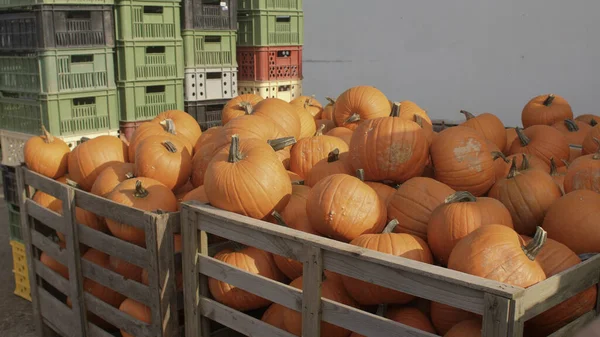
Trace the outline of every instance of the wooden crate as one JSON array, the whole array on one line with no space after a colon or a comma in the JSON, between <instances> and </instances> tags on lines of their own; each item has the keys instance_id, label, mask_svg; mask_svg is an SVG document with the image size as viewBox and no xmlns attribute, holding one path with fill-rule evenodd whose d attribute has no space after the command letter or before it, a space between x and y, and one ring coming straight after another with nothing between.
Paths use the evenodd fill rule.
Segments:
<instances>
[{"instance_id":1,"label":"wooden crate","mask_svg":"<svg viewBox=\"0 0 600 337\"><path fill-rule=\"evenodd\" d=\"M157 214L127 207L74 188L37 174L24 167L17 167L18 186L20 193L21 217L28 266L35 325L39 336L47 336L56 333L62 336L112 337L113 335L88 321L86 311L93 313L115 326L139 337L180 337L177 306L178 299L175 279L175 256L173 248L173 234L180 232L179 213ZM76 223L75 212L77 206L103 217L145 230L146 249ZM147 324L133 318L84 291L82 285L84 278L88 278L148 306L152 314L152 324ZM80 258L80 243L148 270L149 286L124 278L120 275ZM30 198L32 188L50 194L63 201L62 216L39 205ZM69 268L69 280L54 272L38 260L42 251ZM66 234L66 249L62 249L42 232L51 229ZM67 295L72 300L72 309L65 304L64 299Z\"/></svg>"},{"instance_id":2,"label":"wooden crate","mask_svg":"<svg viewBox=\"0 0 600 337\"><path fill-rule=\"evenodd\" d=\"M181 210L183 243L185 330L185 336L209 336L208 323L213 320L248 336L294 336L288 333L210 299L207 282L209 277L225 282L302 313L304 336L320 336L320 321L325 321L370 337L435 336L370 313L319 297L323 269L476 313L483 316L483 336L490 337L522 336L524 322L599 282L600 276L600 256L596 256L574 267L526 289L403 258L385 254L245 217L194 202L185 202ZM251 274L210 257L206 242L208 233L303 262L304 266L303 291L257 275ZM593 319L597 309L584 315L551 336L570 336L577 328Z\"/></svg>"}]
</instances>

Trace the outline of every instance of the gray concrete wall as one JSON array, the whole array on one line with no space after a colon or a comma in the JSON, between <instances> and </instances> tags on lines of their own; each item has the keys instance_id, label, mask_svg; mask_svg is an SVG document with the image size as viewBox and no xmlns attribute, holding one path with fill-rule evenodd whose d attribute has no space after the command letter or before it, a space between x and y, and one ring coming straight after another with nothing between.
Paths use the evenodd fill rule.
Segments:
<instances>
[{"instance_id":1,"label":"gray concrete wall","mask_svg":"<svg viewBox=\"0 0 600 337\"><path fill-rule=\"evenodd\" d=\"M565 96L573 107L575 114L600 113L600 18L600 2L593 0L456 0L452 1L364 0L304 0L305 29L304 76L304 94L316 94L320 100L328 95L335 96L352 86L364 84L378 87L392 100L413 100L430 112L433 118L460 119L459 110L464 109L476 113L488 111L498 115L508 126L520 125L520 113L527 101L535 95L551 92Z\"/></svg>"}]
</instances>

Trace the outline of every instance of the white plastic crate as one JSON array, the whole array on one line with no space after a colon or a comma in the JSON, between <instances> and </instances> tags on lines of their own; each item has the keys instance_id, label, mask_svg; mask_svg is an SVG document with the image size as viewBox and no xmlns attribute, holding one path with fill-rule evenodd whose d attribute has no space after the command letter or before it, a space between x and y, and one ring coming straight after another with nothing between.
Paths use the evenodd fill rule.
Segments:
<instances>
[{"instance_id":1,"label":"white plastic crate","mask_svg":"<svg viewBox=\"0 0 600 337\"><path fill-rule=\"evenodd\" d=\"M256 94L264 98L278 98L288 102L302 95L302 80L283 80L281 81L266 81L262 82L240 81L238 85L238 91L240 95L245 94Z\"/></svg>"},{"instance_id":2,"label":"white plastic crate","mask_svg":"<svg viewBox=\"0 0 600 337\"><path fill-rule=\"evenodd\" d=\"M0 130L0 146L2 150L2 159L1 164L3 165L16 166L21 164L24 160L23 148L28 139L34 135L4 130ZM112 131L102 132L65 137L59 137L68 144L71 149L72 149L79 144L82 137L86 137L91 139L103 135L111 135L118 136L118 130L110 130Z\"/></svg>"},{"instance_id":3,"label":"white plastic crate","mask_svg":"<svg viewBox=\"0 0 600 337\"><path fill-rule=\"evenodd\" d=\"M237 96L237 68L185 68L185 101L200 101L222 99L229 99Z\"/></svg>"}]
</instances>

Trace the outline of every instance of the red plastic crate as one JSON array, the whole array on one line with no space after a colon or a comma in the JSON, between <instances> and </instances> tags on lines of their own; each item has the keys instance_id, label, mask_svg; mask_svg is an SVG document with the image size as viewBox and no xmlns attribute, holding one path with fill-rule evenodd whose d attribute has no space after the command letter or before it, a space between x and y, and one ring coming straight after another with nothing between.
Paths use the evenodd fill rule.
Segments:
<instances>
[{"instance_id":1,"label":"red plastic crate","mask_svg":"<svg viewBox=\"0 0 600 337\"><path fill-rule=\"evenodd\" d=\"M266 47L244 47L238 46L237 51L238 73L238 79L241 81L265 81L288 80L302 80L302 46Z\"/></svg>"}]
</instances>

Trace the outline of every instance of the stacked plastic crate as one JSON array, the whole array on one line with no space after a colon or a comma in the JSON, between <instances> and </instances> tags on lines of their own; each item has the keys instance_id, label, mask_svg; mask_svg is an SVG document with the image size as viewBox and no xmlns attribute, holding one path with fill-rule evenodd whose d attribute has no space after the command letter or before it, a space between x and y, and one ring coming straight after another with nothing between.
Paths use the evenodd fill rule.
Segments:
<instances>
[{"instance_id":1,"label":"stacked plastic crate","mask_svg":"<svg viewBox=\"0 0 600 337\"><path fill-rule=\"evenodd\" d=\"M22 148L27 139L34 135L40 135L42 124L53 134L72 144L76 143L82 136L92 138L99 134L116 133L118 129L118 118L116 89L114 77L114 19L111 1L86 1L82 1L2 0L0 4L0 134L3 154L2 163L6 165L18 165L22 160Z\"/></svg>"},{"instance_id":2,"label":"stacked plastic crate","mask_svg":"<svg viewBox=\"0 0 600 337\"><path fill-rule=\"evenodd\" d=\"M237 66L235 49L236 45L236 29L237 0L183 0L183 35L185 55L185 111L196 118L200 125L202 130L221 124L221 110L230 98L237 96Z\"/></svg>"},{"instance_id":3,"label":"stacked plastic crate","mask_svg":"<svg viewBox=\"0 0 600 337\"><path fill-rule=\"evenodd\" d=\"M239 0L238 23L237 57L239 65L239 77L238 90L239 94L257 94L265 98L274 97L289 101L302 95L302 54L304 18L302 8L302 0Z\"/></svg>"},{"instance_id":4,"label":"stacked plastic crate","mask_svg":"<svg viewBox=\"0 0 600 337\"><path fill-rule=\"evenodd\" d=\"M183 110L183 44L181 36L181 0L115 0L116 34L117 84L121 116L120 127L128 139L137 126L142 122L153 118L160 113L167 110Z\"/></svg>"}]
</instances>

